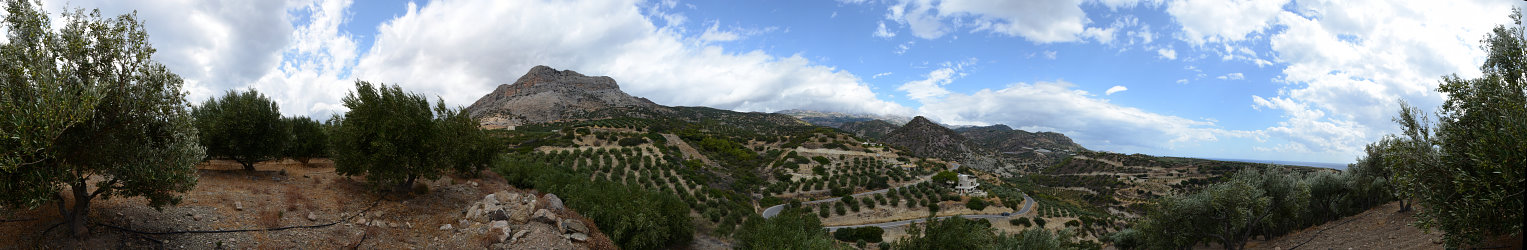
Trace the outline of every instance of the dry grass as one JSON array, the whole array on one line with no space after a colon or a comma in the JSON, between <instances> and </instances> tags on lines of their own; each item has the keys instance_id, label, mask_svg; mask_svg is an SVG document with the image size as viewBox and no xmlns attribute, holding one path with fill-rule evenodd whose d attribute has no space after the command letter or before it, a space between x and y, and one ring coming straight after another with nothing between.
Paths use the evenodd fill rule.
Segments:
<instances>
[{"instance_id":1,"label":"dry grass","mask_svg":"<svg viewBox=\"0 0 1527 250\"><path fill-rule=\"evenodd\" d=\"M281 219L285 213L283 211L275 210L266 210L258 213L257 218L257 223L262 226L268 228L273 228L281 226Z\"/></svg>"},{"instance_id":2,"label":"dry grass","mask_svg":"<svg viewBox=\"0 0 1527 250\"><path fill-rule=\"evenodd\" d=\"M286 186L283 191L285 194L285 203L287 207L286 210L294 212L302 208L312 210L314 206L312 200L304 196L299 188L295 186Z\"/></svg>"}]
</instances>

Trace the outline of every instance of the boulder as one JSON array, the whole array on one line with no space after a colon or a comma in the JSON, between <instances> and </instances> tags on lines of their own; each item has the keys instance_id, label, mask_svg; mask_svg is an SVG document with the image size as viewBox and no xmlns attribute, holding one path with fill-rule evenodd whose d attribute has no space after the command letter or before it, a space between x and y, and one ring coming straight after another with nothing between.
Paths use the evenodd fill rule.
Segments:
<instances>
[{"instance_id":1,"label":"boulder","mask_svg":"<svg viewBox=\"0 0 1527 250\"><path fill-rule=\"evenodd\" d=\"M517 224L522 224L528 222L531 217L533 213L532 207L524 204L518 205L512 205L504 209L510 221L512 221Z\"/></svg>"},{"instance_id":2,"label":"boulder","mask_svg":"<svg viewBox=\"0 0 1527 250\"><path fill-rule=\"evenodd\" d=\"M488 212L487 216L490 221L505 221L510 219L507 213L503 210L493 210Z\"/></svg>"},{"instance_id":3,"label":"boulder","mask_svg":"<svg viewBox=\"0 0 1527 250\"><path fill-rule=\"evenodd\" d=\"M506 221L493 221L490 225L491 228L500 229L507 229L509 225L510 224Z\"/></svg>"},{"instance_id":4,"label":"boulder","mask_svg":"<svg viewBox=\"0 0 1527 250\"><path fill-rule=\"evenodd\" d=\"M500 202L496 194L487 194L481 201L481 203L485 205L496 205Z\"/></svg>"},{"instance_id":5,"label":"boulder","mask_svg":"<svg viewBox=\"0 0 1527 250\"><path fill-rule=\"evenodd\" d=\"M586 234L582 233L573 233L568 235L568 239L569 239L575 242L583 242L587 241L589 237Z\"/></svg>"},{"instance_id":6,"label":"boulder","mask_svg":"<svg viewBox=\"0 0 1527 250\"><path fill-rule=\"evenodd\" d=\"M581 221L572 219L566 219L562 221L561 226L565 233L588 233L588 228Z\"/></svg>"},{"instance_id":7,"label":"boulder","mask_svg":"<svg viewBox=\"0 0 1527 250\"><path fill-rule=\"evenodd\" d=\"M559 222L557 215L546 209L538 209L534 214L531 219L535 221L544 223L554 225Z\"/></svg>"},{"instance_id":8,"label":"boulder","mask_svg":"<svg viewBox=\"0 0 1527 250\"><path fill-rule=\"evenodd\" d=\"M547 208L556 211L561 211L564 209L564 205L561 199L554 194L546 194L544 197L548 202Z\"/></svg>"}]
</instances>

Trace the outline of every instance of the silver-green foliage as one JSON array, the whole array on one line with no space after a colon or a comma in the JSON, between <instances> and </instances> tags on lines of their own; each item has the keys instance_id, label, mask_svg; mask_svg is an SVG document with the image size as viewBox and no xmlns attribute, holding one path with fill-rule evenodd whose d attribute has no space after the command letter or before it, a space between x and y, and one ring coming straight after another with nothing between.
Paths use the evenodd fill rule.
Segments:
<instances>
[{"instance_id":1,"label":"silver-green foliage","mask_svg":"<svg viewBox=\"0 0 1527 250\"><path fill-rule=\"evenodd\" d=\"M255 163L276 159L281 156L292 139L288 123L283 120L276 103L256 90L240 91L229 90L222 97L206 100L203 104L193 107L191 113L195 120L196 127L201 134L201 144L205 146L210 157L229 159L239 163L247 170L253 171Z\"/></svg>"},{"instance_id":2,"label":"silver-green foliage","mask_svg":"<svg viewBox=\"0 0 1527 250\"><path fill-rule=\"evenodd\" d=\"M181 90L182 80L151 58L154 50L147 42L147 34L135 14L103 19L98 12L77 11L64 13L64 27L54 30L44 14L33 4L20 1L7 1L5 21L9 42L0 46L0 57L7 62L0 67L0 109L6 121L0 123L0 140L6 148L0 167L0 205L13 208L33 208L48 202L55 202L76 236L85 234L89 204L92 199L116 196L143 196L154 208L179 203L178 193L190 190L197 183L193 165L204 157L204 149L200 146ZM73 208L67 208L62 201L65 195L61 187L75 200Z\"/></svg>"},{"instance_id":3,"label":"silver-green foliage","mask_svg":"<svg viewBox=\"0 0 1527 250\"><path fill-rule=\"evenodd\" d=\"M1479 78L1463 79L1455 75L1444 77L1437 90L1448 96L1437 113L1435 126L1417 109L1405 106L1396 121L1404 127L1397 153L1384 160L1394 162L1394 175L1405 196L1414 198L1426 208L1418 213L1416 225L1424 229L1440 229L1449 247L1457 247L1480 242L1488 237L1518 234L1522 231L1524 169L1527 164L1527 37L1522 26L1520 9L1511 15L1514 26L1499 26L1485 36L1483 46L1487 53Z\"/></svg>"}]
</instances>

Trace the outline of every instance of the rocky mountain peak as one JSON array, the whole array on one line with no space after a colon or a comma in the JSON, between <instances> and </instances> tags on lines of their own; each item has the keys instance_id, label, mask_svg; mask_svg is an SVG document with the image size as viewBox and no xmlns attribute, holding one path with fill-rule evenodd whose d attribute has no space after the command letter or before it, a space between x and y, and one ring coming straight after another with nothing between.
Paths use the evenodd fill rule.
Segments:
<instances>
[{"instance_id":1,"label":"rocky mountain peak","mask_svg":"<svg viewBox=\"0 0 1527 250\"><path fill-rule=\"evenodd\" d=\"M559 70L546 66L535 66L513 83L500 85L492 92L484 96L468 107L467 111L485 127L492 128L510 127L525 124L555 121L579 114L612 107L639 106L657 106L647 99L632 96L622 92L613 78L606 76L589 76L570 70Z\"/></svg>"}]
</instances>

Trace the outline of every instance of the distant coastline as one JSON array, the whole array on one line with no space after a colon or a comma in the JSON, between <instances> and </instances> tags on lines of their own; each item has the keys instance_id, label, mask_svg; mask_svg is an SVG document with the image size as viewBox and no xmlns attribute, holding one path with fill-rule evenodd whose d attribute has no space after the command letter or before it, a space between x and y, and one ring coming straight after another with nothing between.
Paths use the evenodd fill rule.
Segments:
<instances>
[{"instance_id":1,"label":"distant coastline","mask_svg":"<svg viewBox=\"0 0 1527 250\"><path fill-rule=\"evenodd\" d=\"M1235 159L1219 158L1201 158L1203 159L1225 161L1245 162L1256 163L1265 163L1287 165L1315 167L1335 169L1340 170L1345 170L1347 166L1347 163L1332 163L1312 162L1290 161L1268 160Z\"/></svg>"}]
</instances>

